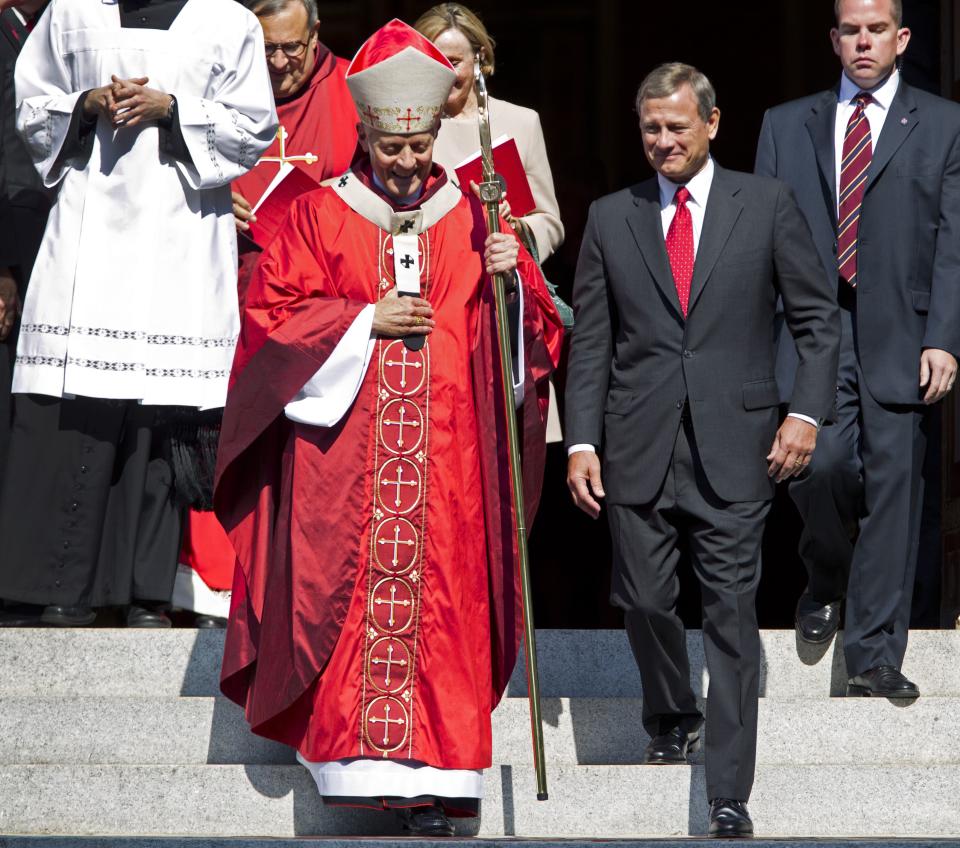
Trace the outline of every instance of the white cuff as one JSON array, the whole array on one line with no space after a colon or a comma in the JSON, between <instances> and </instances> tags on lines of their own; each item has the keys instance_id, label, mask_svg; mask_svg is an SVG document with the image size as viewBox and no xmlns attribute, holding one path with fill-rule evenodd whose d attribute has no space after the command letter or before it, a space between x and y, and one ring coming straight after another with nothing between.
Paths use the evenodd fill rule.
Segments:
<instances>
[{"instance_id":1,"label":"white cuff","mask_svg":"<svg viewBox=\"0 0 960 848\"><path fill-rule=\"evenodd\" d=\"M786 416L796 418L810 424L819 430L820 428L820 423L815 419L809 416L799 413L795 413L791 412Z\"/></svg>"},{"instance_id":2,"label":"white cuff","mask_svg":"<svg viewBox=\"0 0 960 848\"><path fill-rule=\"evenodd\" d=\"M596 453L596 447L591 444L574 444L567 449L568 456L569 456L576 452L585 451Z\"/></svg>"},{"instance_id":3,"label":"white cuff","mask_svg":"<svg viewBox=\"0 0 960 848\"><path fill-rule=\"evenodd\" d=\"M517 286L518 298L517 305L519 312L517 324L517 338L512 341L511 348L513 359L512 366L515 406L518 410L522 405L524 398L525 364L525 355L523 325L524 303L522 280L517 271Z\"/></svg>"},{"instance_id":4,"label":"white cuff","mask_svg":"<svg viewBox=\"0 0 960 848\"><path fill-rule=\"evenodd\" d=\"M371 335L375 305L370 303L360 312L322 366L285 408L286 417L295 422L323 427L332 427L341 419L355 400L366 373L375 343Z\"/></svg>"}]
</instances>

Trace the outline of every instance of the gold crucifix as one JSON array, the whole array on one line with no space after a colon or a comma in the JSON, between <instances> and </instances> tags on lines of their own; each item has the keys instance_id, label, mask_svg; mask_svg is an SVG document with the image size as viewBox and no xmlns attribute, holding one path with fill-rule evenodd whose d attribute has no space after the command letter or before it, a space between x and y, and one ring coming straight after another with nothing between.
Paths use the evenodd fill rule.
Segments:
<instances>
[{"instance_id":1,"label":"gold crucifix","mask_svg":"<svg viewBox=\"0 0 960 848\"><path fill-rule=\"evenodd\" d=\"M261 157L260 162L274 162L279 163L281 167L288 162L303 162L308 165L312 165L319 161L319 157L309 152L303 155L295 156L286 156L286 142L288 135L286 129L281 125L278 129L277 134L277 138L279 146L279 156L265 156Z\"/></svg>"}]
</instances>

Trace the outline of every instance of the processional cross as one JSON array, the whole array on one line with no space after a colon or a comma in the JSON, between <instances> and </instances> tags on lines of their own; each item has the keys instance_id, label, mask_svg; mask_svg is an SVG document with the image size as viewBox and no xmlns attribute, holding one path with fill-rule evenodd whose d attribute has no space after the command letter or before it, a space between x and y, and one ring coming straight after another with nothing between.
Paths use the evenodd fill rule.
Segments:
<instances>
[{"instance_id":1,"label":"processional cross","mask_svg":"<svg viewBox=\"0 0 960 848\"><path fill-rule=\"evenodd\" d=\"M291 156L286 156L286 142L288 135L286 130L282 125L278 128L277 137L279 145L279 156L265 156L261 157L260 162L274 162L279 163L281 167L288 162L303 162L308 165L312 165L319 161L319 157L309 152L303 155Z\"/></svg>"}]
</instances>

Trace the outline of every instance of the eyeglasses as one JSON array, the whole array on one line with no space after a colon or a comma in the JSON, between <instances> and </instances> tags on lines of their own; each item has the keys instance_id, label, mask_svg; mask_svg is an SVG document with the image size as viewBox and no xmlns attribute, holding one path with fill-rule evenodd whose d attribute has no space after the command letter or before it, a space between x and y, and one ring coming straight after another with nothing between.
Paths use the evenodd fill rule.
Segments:
<instances>
[{"instance_id":1,"label":"eyeglasses","mask_svg":"<svg viewBox=\"0 0 960 848\"><path fill-rule=\"evenodd\" d=\"M264 47L266 56L269 60L279 50L283 52L286 57L293 59L300 58L310 42L295 41L294 42L278 43L265 42Z\"/></svg>"}]
</instances>

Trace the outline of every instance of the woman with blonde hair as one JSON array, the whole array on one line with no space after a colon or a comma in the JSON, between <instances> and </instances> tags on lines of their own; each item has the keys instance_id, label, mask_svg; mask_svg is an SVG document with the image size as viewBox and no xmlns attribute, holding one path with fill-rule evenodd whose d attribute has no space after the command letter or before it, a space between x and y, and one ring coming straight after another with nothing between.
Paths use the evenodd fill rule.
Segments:
<instances>
[{"instance_id":1,"label":"woman with blonde hair","mask_svg":"<svg viewBox=\"0 0 960 848\"><path fill-rule=\"evenodd\" d=\"M434 148L434 159L455 179L454 166L479 151L478 104L474 81L474 58L479 55L484 76L491 77L495 69L494 50L495 42L474 12L459 3L447 2L432 7L417 20L415 28L438 47L454 67L457 76L443 111L441 129ZM505 215L527 244L533 242L540 262L552 255L562 243L564 235L539 116L535 111L491 97L489 101L490 119L494 137L508 135L515 140L536 206L534 210L520 218L511 217L509 207L509 193L506 199Z\"/></svg>"}]
</instances>

